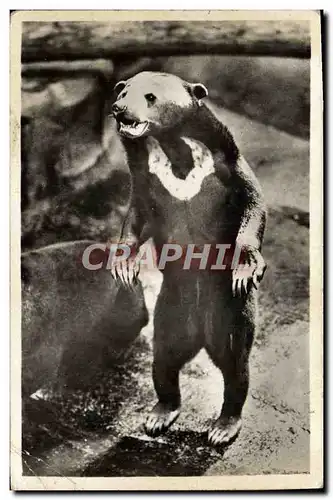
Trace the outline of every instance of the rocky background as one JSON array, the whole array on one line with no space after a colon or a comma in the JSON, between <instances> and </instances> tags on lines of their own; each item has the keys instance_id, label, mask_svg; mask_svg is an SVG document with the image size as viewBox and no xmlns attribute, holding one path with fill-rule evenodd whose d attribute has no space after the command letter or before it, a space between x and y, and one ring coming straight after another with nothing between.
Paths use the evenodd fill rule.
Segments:
<instances>
[{"instance_id":1,"label":"rocky background","mask_svg":"<svg viewBox=\"0 0 333 500\"><path fill-rule=\"evenodd\" d=\"M135 47L140 53L137 57L96 60L90 66L67 53L70 34L62 25L54 29L64 32L64 43L59 46L63 61L60 66L54 61L24 64L22 86L22 249L35 248L54 242L85 238L103 240L117 236L122 219L128 208L129 177L122 148L109 112L114 83L145 69L162 70L174 73L191 81L202 81L209 89L209 106L230 129L261 182L269 210L269 215L263 250L268 269L259 291L259 323L251 361L251 386L244 413L244 427L237 441L223 453L206 447L205 427L220 410L221 375L203 352L184 368L181 379L184 409L180 418L165 437L149 441L142 430L142 421L155 399L151 376L153 321L146 327L121 367L103 372L97 385L62 396L44 388L27 403L24 420L23 465L25 474L56 476L65 480L65 486L76 487L72 476L127 476L256 474L305 473L309 471L309 352L308 283L309 273L308 251L309 203L309 59L216 55L192 56L193 44L187 44L187 56L172 56L158 53L158 58L142 52L148 46L142 30L140 43L120 48L128 55ZM160 272L141 276L151 321L161 279ZM46 44L37 45L42 50L49 48L49 30L40 28ZM25 35L32 49L36 48L34 28ZM184 33L168 27L171 43L175 32L186 38ZM161 26L160 37L165 48L165 26ZM80 52L81 38L71 52ZM212 30L213 44L219 37ZM237 38L243 35L237 27ZM278 45L272 40L272 51ZM247 47L239 43L237 50Z\"/></svg>"}]
</instances>

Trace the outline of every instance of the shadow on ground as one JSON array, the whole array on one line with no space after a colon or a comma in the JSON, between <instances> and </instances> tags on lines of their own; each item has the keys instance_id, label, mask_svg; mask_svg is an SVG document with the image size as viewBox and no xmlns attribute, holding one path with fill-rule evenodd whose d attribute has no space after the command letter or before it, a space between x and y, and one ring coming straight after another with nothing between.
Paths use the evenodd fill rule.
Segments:
<instances>
[{"instance_id":1,"label":"shadow on ground","mask_svg":"<svg viewBox=\"0 0 333 500\"><path fill-rule=\"evenodd\" d=\"M48 456L49 451L67 442L81 441L84 443L108 435L124 402L134 397L138 389L137 379L142 356L151 350L145 338L139 338L134 344L121 363L100 374L95 384L89 390L85 388L69 391L64 390L58 392L47 386L43 391L39 391L24 403L22 415L23 433L22 446L24 459L23 464L24 474L34 474L39 467L38 462L44 463L42 456Z\"/></svg>"},{"instance_id":2,"label":"shadow on ground","mask_svg":"<svg viewBox=\"0 0 333 500\"><path fill-rule=\"evenodd\" d=\"M114 448L93 463L83 472L84 476L133 476L174 476L201 475L218 459L223 457L223 451L219 454L213 451L207 447L207 438L206 433L199 433L192 431L171 431L168 435L168 441L141 439L129 436L123 437Z\"/></svg>"}]
</instances>

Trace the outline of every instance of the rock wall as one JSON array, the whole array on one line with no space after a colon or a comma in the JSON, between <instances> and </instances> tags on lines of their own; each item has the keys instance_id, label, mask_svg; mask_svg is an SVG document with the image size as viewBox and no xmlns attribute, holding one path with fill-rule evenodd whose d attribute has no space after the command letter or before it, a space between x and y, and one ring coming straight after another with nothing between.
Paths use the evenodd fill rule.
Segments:
<instances>
[{"instance_id":1,"label":"rock wall","mask_svg":"<svg viewBox=\"0 0 333 500\"><path fill-rule=\"evenodd\" d=\"M164 64L164 70L178 74L186 79L194 81L200 81L206 85L209 90L209 96L220 105L236 112L295 135L308 139L310 132L310 61L290 58L256 57L200 56L168 58Z\"/></svg>"},{"instance_id":2,"label":"rock wall","mask_svg":"<svg viewBox=\"0 0 333 500\"><path fill-rule=\"evenodd\" d=\"M119 230L121 221L128 208L128 196L130 179L121 142L116 134L114 122L110 117L108 110L112 86L105 88L105 83L97 77L59 79L52 81L23 79L22 93L22 248L36 247L55 242L82 238L105 239L114 237Z\"/></svg>"}]
</instances>

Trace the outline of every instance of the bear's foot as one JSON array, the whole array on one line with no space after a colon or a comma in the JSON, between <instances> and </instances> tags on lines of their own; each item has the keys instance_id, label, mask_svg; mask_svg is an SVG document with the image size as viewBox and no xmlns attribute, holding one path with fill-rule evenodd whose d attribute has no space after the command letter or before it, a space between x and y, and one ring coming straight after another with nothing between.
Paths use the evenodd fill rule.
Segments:
<instances>
[{"instance_id":1,"label":"bear's foot","mask_svg":"<svg viewBox=\"0 0 333 500\"><path fill-rule=\"evenodd\" d=\"M231 443L237 436L241 428L241 417L225 417L221 416L212 424L211 428L208 432L208 441L210 445L215 446L225 446Z\"/></svg>"},{"instance_id":2,"label":"bear's foot","mask_svg":"<svg viewBox=\"0 0 333 500\"><path fill-rule=\"evenodd\" d=\"M147 434L152 437L155 437L166 432L180 414L180 407L175 409L168 405L163 404L159 402L154 407L151 411L147 418L144 426Z\"/></svg>"}]
</instances>

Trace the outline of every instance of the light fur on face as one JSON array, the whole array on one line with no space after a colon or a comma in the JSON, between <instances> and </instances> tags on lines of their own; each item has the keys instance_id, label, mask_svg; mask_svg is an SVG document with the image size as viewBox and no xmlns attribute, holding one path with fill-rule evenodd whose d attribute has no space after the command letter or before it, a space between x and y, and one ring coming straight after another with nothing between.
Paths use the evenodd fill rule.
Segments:
<instances>
[{"instance_id":1,"label":"light fur on face","mask_svg":"<svg viewBox=\"0 0 333 500\"><path fill-rule=\"evenodd\" d=\"M119 82L114 89L119 92L116 102L120 109L124 109L125 116L134 121L136 126L136 130L131 131L131 126L120 126L120 132L133 138L138 136L137 131L143 129L140 135L148 135L152 134L156 131L169 128L177 124L186 114L197 105L198 100L192 91L192 86L175 75L151 72L141 72L125 82ZM149 102L148 96L153 96L153 101Z\"/></svg>"}]
</instances>

